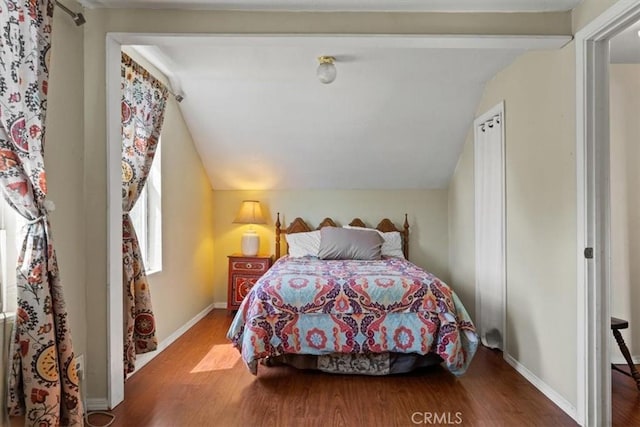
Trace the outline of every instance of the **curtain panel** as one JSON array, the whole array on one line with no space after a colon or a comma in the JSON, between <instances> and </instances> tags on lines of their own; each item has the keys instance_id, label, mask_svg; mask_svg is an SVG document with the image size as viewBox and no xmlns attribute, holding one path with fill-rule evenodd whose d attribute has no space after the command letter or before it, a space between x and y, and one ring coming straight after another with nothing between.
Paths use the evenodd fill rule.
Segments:
<instances>
[{"instance_id":1,"label":"curtain panel","mask_svg":"<svg viewBox=\"0 0 640 427\"><path fill-rule=\"evenodd\" d=\"M122 116L122 192L123 226L123 276L124 296L124 359L125 375L134 371L136 355L152 351L157 349L156 331L149 286L137 237L129 215L143 188L154 158L161 131L168 94L168 89L146 70L122 52L121 78L122 90L121 112Z\"/></svg>"},{"instance_id":2,"label":"curtain panel","mask_svg":"<svg viewBox=\"0 0 640 427\"><path fill-rule=\"evenodd\" d=\"M53 0L12 0L2 2L0 10L0 187L5 201L28 221L16 271L17 277L17 310L10 350L8 403L9 415L25 415L25 424L37 426L82 425L82 408L72 342L47 210L52 204L46 200L47 190L44 160L45 120L46 113L53 10Z\"/></svg>"}]
</instances>

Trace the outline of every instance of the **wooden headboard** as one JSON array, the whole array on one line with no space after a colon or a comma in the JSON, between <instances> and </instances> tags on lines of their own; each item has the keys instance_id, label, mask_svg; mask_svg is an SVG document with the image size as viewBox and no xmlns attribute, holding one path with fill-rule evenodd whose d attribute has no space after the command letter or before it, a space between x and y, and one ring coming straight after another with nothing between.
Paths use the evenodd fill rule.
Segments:
<instances>
[{"instance_id":1,"label":"wooden headboard","mask_svg":"<svg viewBox=\"0 0 640 427\"><path fill-rule=\"evenodd\" d=\"M277 220L275 224L275 259L281 258L281 234L289 234L303 232L309 232L314 231L304 220L299 217L295 218L286 229L281 228L279 212L277 214ZM406 259L409 259L409 226L407 214L405 214L403 229L398 229L393 222L386 218L382 219L375 228L381 232L399 232L402 237L402 250ZM318 225L317 230L327 226L337 227L338 226L331 218L327 217ZM365 223L359 218L355 218L348 225L355 227L366 227Z\"/></svg>"}]
</instances>

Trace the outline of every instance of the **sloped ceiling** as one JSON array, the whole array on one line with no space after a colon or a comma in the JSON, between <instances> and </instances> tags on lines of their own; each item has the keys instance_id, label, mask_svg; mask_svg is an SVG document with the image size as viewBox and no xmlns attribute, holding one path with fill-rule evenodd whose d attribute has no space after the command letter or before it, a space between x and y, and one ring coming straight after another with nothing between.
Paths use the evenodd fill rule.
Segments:
<instances>
[{"instance_id":1,"label":"sloped ceiling","mask_svg":"<svg viewBox=\"0 0 640 427\"><path fill-rule=\"evenodd\" d=\"M338 49L327 52L337 57L338 77L334 83L325 86L315 78L316 52L304 47L270 47L208 48L201 53L211 61L199 61L202 68L184 80L183 90L196 102L186 102L183 110L215 188L259 187L274 188L441 188L446 186L457 160L485 80L513 59L515 52L432 49ZM168 53L181 64L197 62L196 53L176 49ZM228 64L215 67L215 58L228 58ZM198 114L198 106L206 104L206 114Z\"/></svg>"},{"instance_id":2,"label":"sloped ceiling","mask_svg":"<svg viewBox=\"0 0 640 427\"><path fill-rule=\"evenodd\" d=\"M472 123L485 82L529 47L556 47L569 41L567 37L537 39L515 38L510 41L472 38L352 37L266 37L160 37L145 45L137 47L138 52L168 75L174 90L186 95L180 107L214 189L416 189L443 188L447 186ZM320 54L336 56L337 79L327 86L316 79L317 58Z\"/></svg>"}]
</instances>

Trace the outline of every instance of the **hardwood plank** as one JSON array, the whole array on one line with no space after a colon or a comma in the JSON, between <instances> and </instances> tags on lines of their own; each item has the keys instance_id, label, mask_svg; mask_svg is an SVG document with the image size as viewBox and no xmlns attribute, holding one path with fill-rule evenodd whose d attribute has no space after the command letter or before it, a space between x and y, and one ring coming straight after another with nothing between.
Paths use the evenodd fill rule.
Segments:
<instances>
[{"instance_id":1,"label":"hardwood plank","mask_svg":"<svg viewBox=\"0 0 640 427\"><path fill-rule=\"evenodd\" d=\"M640 426L640 390L637 389L634 379L612 369L612 426L618 426L622 427L631 426ZM623 369L629 370L628 365L616 365Z\"/></svg>"},{"instance_id":2,"label":"hardwood plank","mask_svg":"<svg viewBox=\"0 0 640 427\"><path fill-rule=\"evenodd\" d=\"M479 350L468 372L458 379L440 366L409 374L386 377L344 376L298 370L288 367L259 367L257 378L250 374L237 353L229 352L225 335L231 320L224 310L214 310L128 381L125 387L125 401L112 411L117 417L114 426L332 426L376 425L401 426L422 425L455 424L485 426L573 426L575 422L538 391L502 359L502 353L483 348ZM91 422L99 425L105 419L92 415Z\"/></svg>"}]
</instances>

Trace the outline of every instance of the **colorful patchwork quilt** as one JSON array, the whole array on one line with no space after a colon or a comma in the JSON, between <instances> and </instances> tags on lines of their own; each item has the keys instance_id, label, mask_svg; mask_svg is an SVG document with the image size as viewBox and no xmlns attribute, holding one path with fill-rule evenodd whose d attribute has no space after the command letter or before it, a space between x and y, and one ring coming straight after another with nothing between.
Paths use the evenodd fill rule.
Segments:
<instances>
[{"instance_id":1,"label":"colorful patchwork quilt","mask_svg":"<svg viewBox=\"0 0 640 427\"><path fill-rule=\"evenodd\" d=\"M474 325L454 291L433 275L406 260L392 257L373 261L339 260L322 260L313 257L295 258L286 256L278 260L274 265L255 285L244 300L226 335L239 350L250 371L256 375L258 360L287 353L321 355L336 353L364 354L389 352L427 354L436 352L443 360L445 365L454 375L464 374L477 348L478 340Z\"/></svg>"}]
</instances>

